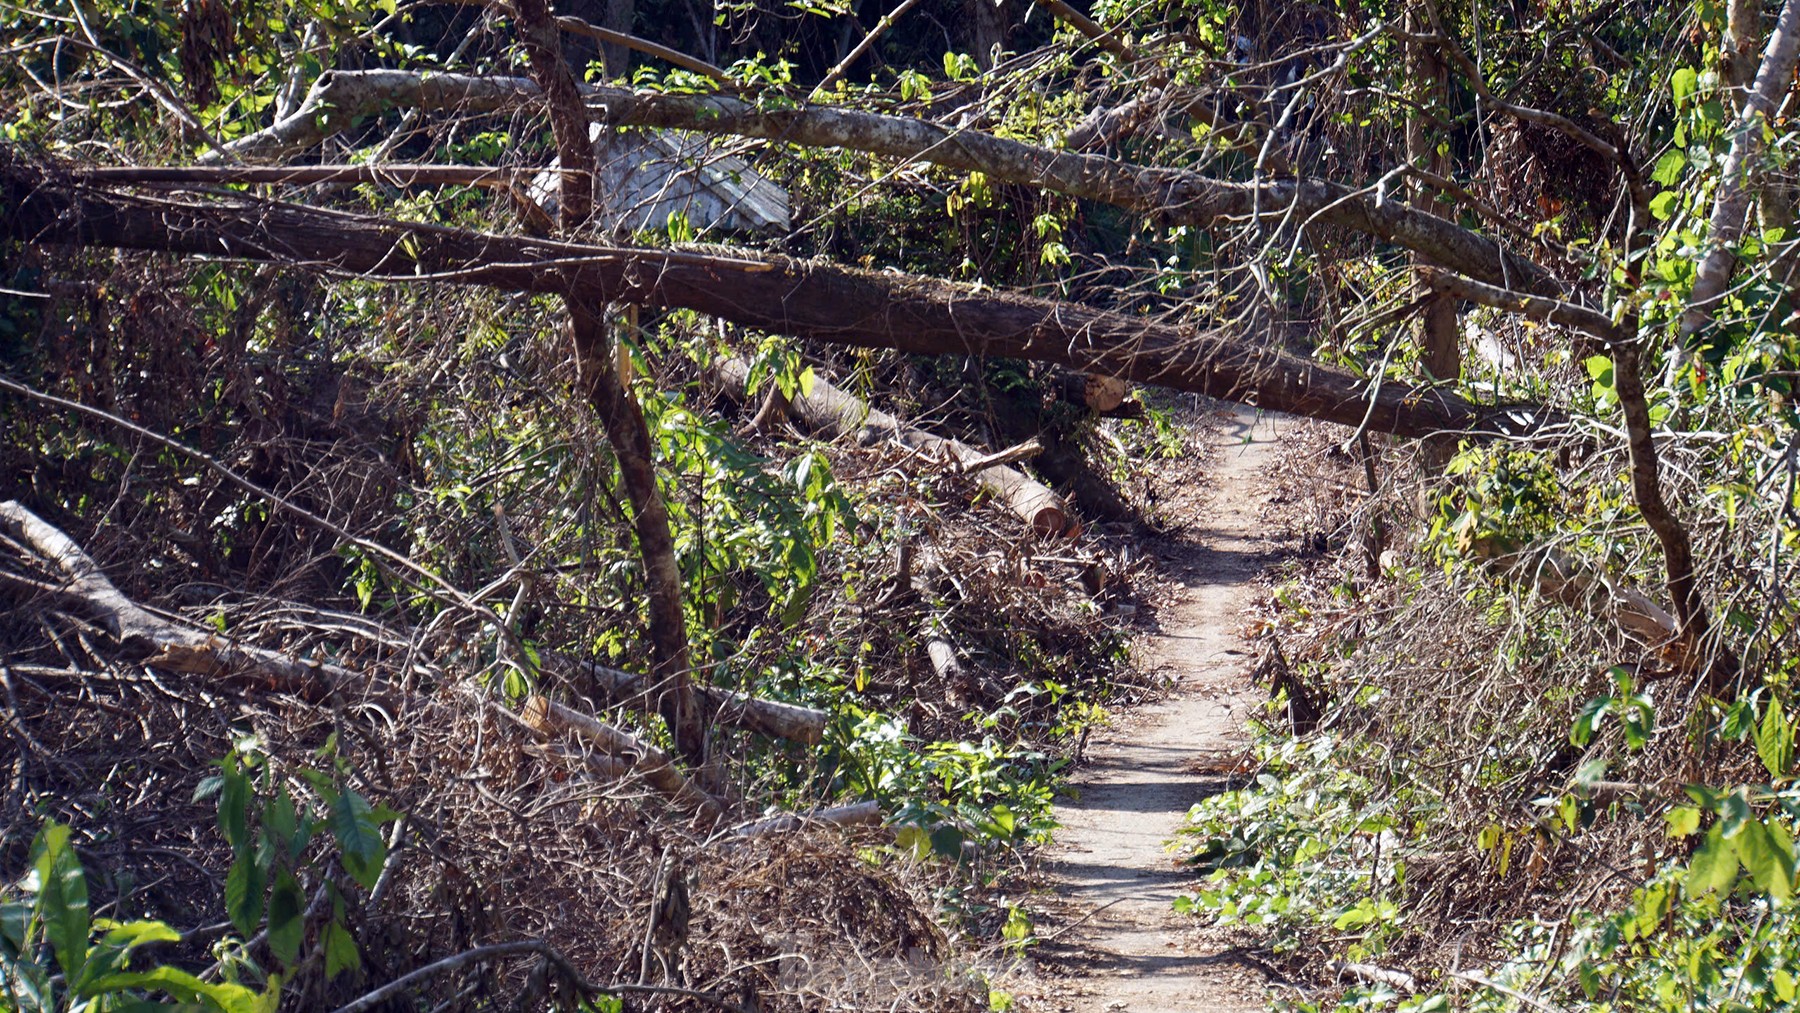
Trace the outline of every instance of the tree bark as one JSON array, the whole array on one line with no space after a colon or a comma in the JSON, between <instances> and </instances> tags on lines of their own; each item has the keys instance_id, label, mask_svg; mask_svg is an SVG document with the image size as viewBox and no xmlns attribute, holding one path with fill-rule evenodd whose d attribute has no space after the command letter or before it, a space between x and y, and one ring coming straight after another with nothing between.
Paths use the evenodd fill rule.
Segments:
<instances>
[{"instance_id":1,"label":"tree bark","mask_svg":"<svg viewBox=\"0 0 1800 1013\"><path fill-rule=\"evenodd\" d=\"M1425 304L1421 317L1421 371L1426 382L1455 382L1461 375L1460 327L1454 299L1440 293ZM1412 81L1424 92L1417 97L1420 106L1428 109L1436 105L1444 86L1444 69L1432 47L1414 40L1406 45L1413 65ZM1409 111L1405 131L1408 164L1440 175L1443 165L1426 115L1417 109ZM1421 36L1436 30L1436 18L1428 0L1416 0L1406 15L1409 33ZM1422 213L1430 215L1438 192L1416 177L1411 182L1410 205Z\"/></svg>"},{"instance_id":2,"label":"tree bark","mask_svg":"<svg viewBox=\"0 0 1800 1013\"><path fill-rule=\"evenodd\" d=\"M704 718L693 691L682 586L668 514L657 481L652 443L639 404L616 368L602 303L585 297L572 283L562 291L569 312L578 384L599 416L619 464L623 484L632 507L632 521L645 571L648 624L660 710L681 755L694 765L704 765L707 751ZM591 215L597 167L587 110L562 54L558 30L544 0L512 0L532 74L548 102L561 171L559 203L562 231L577 236Z\"/></svg>"},{"instance_id":3,"label":"tree bark","mask_svg":"<svg viewBox=\"0 0 1800 1013\"><path fill-rule=\"evenodd\" d=\"M1752 86L1733 128L1732 142L1723 165L1711 217L1706 255L1697 269L1694 286L1680 322L1677 359L1690 353L1689 340L1709 323L1727 289L1737 263L1736 247L1743 238L1755 189L1751 179L1765 148L1764 133L1791 88L1796 62L1800 57L1800 0L1787 0L1769 40Z\"/></svg>"},{"instance_id":4,"label":"tree bark","mask_svg":"<svg viewBox=\"0 0 1800 1013\"><path fill-rule=\"evenodd\" d=\"M1320 180L1274 178L1242 183L1214 179L1190 170L1144 166L1099 155L1047 148L913 118L826 107L768 109L731 96L666 94L590 87L584 92L598 119L610 125L681 129L816 147L841 147L905 161L925 161L955 171L981 171L993 179L1115 205L1172 224L1205 224L1260 215L1267 223L1316 222L1347 228L1411 250L1426 261L1488 283L1534 294L1563 295L1563 287L1542 267L1485 236L1363 189ZM321 76L298 111L268 128L225 145L226 155L245 160L275 160L296 154L366 118L397 107L474 114L522 107L541 98L537 87L527 79L376 70L330 72Z\"/></svg>"},{"instance_id":5,"label":"tree bark","mask_svg":"<svg viewBox=\"0 0 1800 1013\"><path fill-rule=\"evenodd\" d=\"M339 694L359 700L393 700L399 692L385 681L331 664L307 660L249 644L214 631L196 629L154 614L120 592L97 563L75 541L16 501L0 502L0 532L39 555L63 577L63 583L51 592L62 598L78 602L100 619L107 632L144 665L165 671L252 683L314 701L325 700Z\"/></svg>"},{"instance_id":6,"label":"tree bark","mask_svg":"<svg viewBox=\"0 0 1800 1013\"><path fill-rule=\"evenodd\" d=\"M1047 362L1405 437L1454 432L1476 438L1525 437L1561 428L1565 417L1539 405L1481 405L1444 391L1369 379L1287 355L1266 342L1180 327L1080 305L1016 295L903 274L866 271L776 256L605 246L486 234L267 201L241 195L163 196L86 186L0 145L0 234L26 243L129 248L302 265L366 279L485 286L511 291L575 295L598 306L610 301L689 309L769 332L851 346L892 348L910 353L1003 356Z\"/></svg>"}]
</instances>

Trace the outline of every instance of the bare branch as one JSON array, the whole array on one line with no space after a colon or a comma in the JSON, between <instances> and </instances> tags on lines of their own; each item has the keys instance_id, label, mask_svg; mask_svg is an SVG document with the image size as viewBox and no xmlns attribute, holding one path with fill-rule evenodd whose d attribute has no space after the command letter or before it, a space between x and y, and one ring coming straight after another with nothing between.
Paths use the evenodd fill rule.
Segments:
<instances>
[{"instance_id":1,"label":"bare branch","mask_svg":"<svg viewBox=\"0 0 1800 1013\"><path fill-rule=\"evenodd\" d=\"M1255 217L1277 223L1290 218L1339 226L1405 247L1428 262L1488 283L1540 294L1562 294L1562 287L1544 268L1489 238L1428 213L1337 182L1279 177L1243 183L1215 179L1190 170L1144 166L1099 155L1039 147L977 131L954 129L920 119L826 107L767 109L734 97L665 94L590 87L585 94L600 120L612 125L681 129L817 147L843 147L901 160L919 160L957 171L981 171L991 178L1118 206L1172 224L1204 224ZM519 107L540 99L536 86L526 79L380 70L325 73L296 114L226 146L229 155L263 161L290 156L350 127L357 119L398 107L479 113Z\"/></svg>"}]
</instances>

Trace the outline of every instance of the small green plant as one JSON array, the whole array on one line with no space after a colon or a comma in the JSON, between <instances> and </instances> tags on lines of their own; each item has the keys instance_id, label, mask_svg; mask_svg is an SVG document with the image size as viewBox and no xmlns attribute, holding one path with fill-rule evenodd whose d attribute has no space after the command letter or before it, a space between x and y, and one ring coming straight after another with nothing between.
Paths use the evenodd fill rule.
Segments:
<instances>
[{"instance_id":1,"label":"small green plant","mask_svg":"<svg viewBox=\"0 0 1800 1013\"><path fill-rule=\"evenodd\" d=\"M247 938L265 926L268 949L284 969L299 965L307 932L308 901L302 878L315 878L329 903L329 915L318 928L317 937L328 979L361 968L361 953L348 924L344 879L365 890L373 889L388 859L388 849L380 827L400 816L386 806L373 806L363 796L345 786L349 766L330 741L315 754L331 763L330 773L305 767L294 772L311 790L314 801L298 798L280 778L254 738L244 737L220 763L220 773L201 782L195 798L219 795L218 826L234 853L223 895L226 912L234 927ZM312 846L323 838L336 845L328 853ZM236 966L248 963L241 952L225 963Z\"/></svg>"},{"instance_id":2,"label":"small green plant","mask_svg":"<svg viewBox=\"0 0 1800 1013\"><path fill-rule=\"evenodd\" d=\"M181 934L162 921L119 921L91 918L86 873L74 849L70 827L52 820L43 824L31 848L28 873L18 882L0 888L0 998L8 1008L30 1013L100 1013L168 1008L224 1013L274 1013L282 979L272 974L261 993L235 983L209 982L173 966L157 965L141 970L130 969L134 952L152 944L180 942ZM152 995L168 996L173 1002L153 1001Z\"/></svg>"}]
</instances>

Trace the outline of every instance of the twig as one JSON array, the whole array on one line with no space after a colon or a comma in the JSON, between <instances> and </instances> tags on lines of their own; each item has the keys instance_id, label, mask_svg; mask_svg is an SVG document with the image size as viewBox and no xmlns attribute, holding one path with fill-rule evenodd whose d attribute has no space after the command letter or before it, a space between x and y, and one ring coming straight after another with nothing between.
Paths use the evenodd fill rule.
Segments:
<instances>
[{"instance_id":1,"label":"twig","mask_svg":"<svg viewBox=\"0 0 1800 1013\"><path fill-rule=\"evenodd\" d=\"M921 0L903 0L895 9L883 17L845 57L825 75L809 95L809 101L815 101L832 87L856 61L862 57L900 18L918 4Z\"/></svg>"},{"instance_id":2,"label":"twig","mask_svg":"<svg viewBox=\"0 0 1800 1013\"><path fill-rule=\"evenodd\" d=\"M577 989L587 994L649 994L678 996L705 1002L732 1013L747 1013L739 1004L702 991L674 987L625 984L598 985L587 980L560 951L539 938L477 947L421 967L338 1008L334 1013L356 1013L373 1008L399 995L409 988L440 974L473 964L524 954L536 954L557 967Z\"/></svg>"}]
</instances>

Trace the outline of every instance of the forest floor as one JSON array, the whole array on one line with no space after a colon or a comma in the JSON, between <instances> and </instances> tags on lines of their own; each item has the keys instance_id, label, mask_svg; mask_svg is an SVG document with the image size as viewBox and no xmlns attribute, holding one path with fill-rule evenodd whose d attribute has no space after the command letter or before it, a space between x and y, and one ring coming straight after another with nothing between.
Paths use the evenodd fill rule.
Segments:
<instances>
[{"instance_id":1,"label":"forest floor","mask_svg":"<svg viewBox=\"0 0 1800 1013\"><path fill-rule=\"evenodd\" d=\"M1147 670L1163 678L1166 694L1154 704L1120 714L1091 740L1084 768L1056 810L1061 827L1043 865L1051 898L1038 927L1039 945L1034 951L1041 972L1044 1007L1075 1013L1262 1009L1263 978L1220 939L1171 907L1194 877L1179 868L1167 849L1192 803L1225 788L1245 746L1244 721L1264 697L1250 682L1251 650L1241 636L1258 575L1286 547L1265 521L1265 470L1276 457L1278 434L1290 422L1238 408L1205 436L1210 450L1206 480L1171 491L1170 514L1187 522L1182 532L1149 547L1159 556L1161 574L1179 585L1136 648Z\"/></svg>"}]
</instances>

